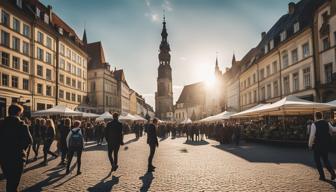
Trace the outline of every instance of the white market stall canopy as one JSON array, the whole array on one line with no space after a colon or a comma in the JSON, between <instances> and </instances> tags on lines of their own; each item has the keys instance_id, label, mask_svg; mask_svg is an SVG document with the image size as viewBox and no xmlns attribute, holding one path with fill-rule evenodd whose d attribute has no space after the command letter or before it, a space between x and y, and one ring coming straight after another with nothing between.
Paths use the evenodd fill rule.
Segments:
<instances>
[{"instance_id":1,"label":"white market stall canopy","mask_svg":"<svg viewBox=\"0 0 336 192\"><path fill-rule=\"evenodd\" d=\"M122 121L134 121L138 119L139 118L137 118L129 113L125 114L127 115L120 115L119 120Z\"/></svg>"},{"instance_id":2,"label":"white market stall canopy","mask_svg":"<svg viewBox=\"0 0 336 192\"><path fill-rule=\"evenodd\" d=\"M327 103L330 104L336 106L336 100L329 102Z\"/></svg>"},{"instance_id":3,"label":"white market stall canopy","mask_svg":"<svg viewBox=\"0 0 336 192\"><path fill-rule=\"evenodd\" d=\"M100 117L96 118L96 121L100 121L108 119L113 119L113 116L108 112L106 112L104 113L98 116Z\"/></svg>"},{"instance_id":4,"label":"white market stall canopy","mask_svg":"<svg viewBox=\"0 0 336 192\"><path fill-rule=\"evenodd\" d=\"M147 121L147 120L139 115L135 114L137 115L132 115L134 116L136 121Z\"/></svg>"},{"instance_id":5,"label":"white market stall canopy","mask_svg":"<svg viewBox=\"0 0 336 192\"><path fill-rule=\"evenodd\" d=\"M238 113L231 115L230 119L231 118L240 118L252 116L248 114L251 114L249 113L256 110L262 107L264 107L269 105L271 104L259 104L251 108L244 111L242 111Z\"/></svg>"},{"instance_id":6,"label":"white market stall canopy","mask_svg":"<svg viewBox=\"0 0 336 192\"><path fill-rule=\"evenodd\" d=\"M265 105L249 111L250 112L245 112L245 116L252 116L273 115L294 115L313 114L314 112L321 111L325 111L330 110L336 107L336 106L326 103L320 103L309 101L290 95L272 104Z\"/></svg>"},{"instance_id":7,"label":"white market stall canopy","mask_svg":"<svg viewBox=\"0 0 336 192\"><path fill-rule=\"evenodd\" d=\"M201 122L205 122L218 121L223 120L230 119L231 116L235 114L235 112L224 111L224 112L218 114L213 116L210 116L199 121Z\"/></svg>"},{"instance_id":8,"label":"white market stall canopy","mask_svg":"<svg viewBox=\"0 0 336 192\"><path fill-rule=\"evenodd\" d=\"M182 124L187 124L192 123L192 121L189 117L188 119L186 119L179 123Z\"/></svg>"},{"instance_id":9,"label":"white market stall canopy","mask_svg":"<svg viewBox=\"0 0 336 192\"><path fill-rule=\"evenodd\" d=\"M60 115L65 116L82 116L82 112L75 111L70 109L66 107L61 105L56 105L58 106L44 110L37 111L33 113L32 114L33 117L40 116Z\"/></svg>"},{"instance_id":10,"label":"white market stall canopy","mask_svg":"<svg viewBox=\"0 0 336 192\"><path fill-rule=\"evenodd\" d=\"M88 113L82 112L82 117L91 118L96 118L100 116L100 115L93 113Z\"/></svg>"}]
</instances>

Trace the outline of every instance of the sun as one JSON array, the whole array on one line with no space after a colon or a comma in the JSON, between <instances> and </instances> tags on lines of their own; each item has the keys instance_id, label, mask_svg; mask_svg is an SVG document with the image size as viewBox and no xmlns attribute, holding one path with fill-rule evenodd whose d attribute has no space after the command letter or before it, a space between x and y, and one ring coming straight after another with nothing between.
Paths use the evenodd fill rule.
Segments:
<instances>
[{"instance_id":1,"label":"sun","mask_svg":"<svg viewBox=\"0 0 336 192\"><path fill-rule=\"evenodd\" d=\"M205 80L205 85L206 83L207 88L214 88L216 83L216 80L214 76L213 75L209 75Z\"/></svg>"}]
</instances>

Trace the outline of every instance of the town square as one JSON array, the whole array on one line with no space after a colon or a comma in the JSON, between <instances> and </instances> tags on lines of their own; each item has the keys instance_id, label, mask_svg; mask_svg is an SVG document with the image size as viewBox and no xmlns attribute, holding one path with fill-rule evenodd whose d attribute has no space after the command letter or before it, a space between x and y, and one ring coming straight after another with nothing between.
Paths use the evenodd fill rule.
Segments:
<instances>
[{"instance_id":1,"label":"town square","mask_svg":"<svg viewBox=\"0 0 336 192\"><path fill-rule=\"evenodd\" d=\"M0 169L0 192L71 191L106 192L111 191L312 191L336 191L336 0L114 0L0 0Z\"/></svg>"}]
</instances>

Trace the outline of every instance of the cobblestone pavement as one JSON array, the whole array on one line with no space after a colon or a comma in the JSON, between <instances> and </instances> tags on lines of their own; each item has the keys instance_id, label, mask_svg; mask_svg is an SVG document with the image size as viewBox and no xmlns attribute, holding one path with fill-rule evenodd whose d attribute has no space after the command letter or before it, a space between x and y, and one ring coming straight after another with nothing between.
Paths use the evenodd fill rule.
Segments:
<instances>
[{"instance_id":1,"label":"cobblestone pavement","mask_svg":"<svg viewBox=\"0 0 336 192\"><path fill-rule=\"evenodd\" d=\"M147 157L149 152L145 137L135 142L133 135L126 135L125 139L126 145L120 149L119 170L110 174L110 167L106 152L106 146L97 146L93 143L88 144L82 156L82 174L76 177L76 168L71 174L64 176L65 168L57 166L59 159L51 160L47 167L39 166L42 159L27 165L26 169L21 181L20 190L27 191L87 191L91 192L118 191L214 191L335 191L335 186L330 182L324 182L318 181L318 173L313 167L312 153L302 149L281 148L255 144L245 144L239 148L232 145L220 145L216 142L211 140L200 143L185 143L185 138L172 139L168 138L161 141L154 160L154 164L157 168L153 174L146 174ZM4 191L5 181L1 177L0 184L0 191ZM332 162L336 163L336 155L331 155Z\"/></svg>"}]
</instances>

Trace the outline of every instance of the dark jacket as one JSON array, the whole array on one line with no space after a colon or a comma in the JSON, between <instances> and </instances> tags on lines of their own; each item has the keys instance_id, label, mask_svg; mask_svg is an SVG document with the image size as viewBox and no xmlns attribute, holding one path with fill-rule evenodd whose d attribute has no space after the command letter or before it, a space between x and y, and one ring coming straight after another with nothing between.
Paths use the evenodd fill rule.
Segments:
<instances>
[{"instance_id":1,"label":"dark jacket","mask_svg":"<svg viewBox=\"0 0 336 192\"><path fill-rule=\"evenodd\" d=\"M106 127L105 130L105 137L109 145L119 145L123 144L123 136L122 131L123 127L121 123L117 120L112 120L114 121L109 122Z\"/></svg>"},{"instance_id":2,"label":"dark jacket","mask_svg":"<svg viewBox=\"0 0 336 192\"><path fill-rule=\"evenodd\" d=\"M316 129L314 145L314 149L321 151L329 151L332 145L332 138L330 134L328 122L324 120L320 120L315 122Z\"/></svg>"},{"instance_id":3,"label":"dark jacket","mask_svg":"<svg viewBox=\"0 0 336 192\"><path fill-rule=\"evenodd\" d=\"M70 127L68 127L63 124L62 123L59 127L60 138L60 142L61 148L67 148L67 144L66 140L68 135L70 131Z\"/></svg>"},{"instance_id":4,"label":"dark jacket","mask_svg":"<svg viewBox=\"0 0 336 192\"><path fill-rule=\"evenodd\" d=\"M0 122L0 155L1 159L0 160L16 160L20 158L24 160L26 155L25 151L29 145L30 144L32 144L32 138L31 136L27 125L17 117L6 117L5 119Z\"/></svg>"},{"instance_id":5,"label":"dark jacket","mask_svg":"<svg viewBox=\"0 0 336 192\"><path fill-rule=\"evenodd\" d=\"M54 129L51 127L46 127L45 130L46 132L45 133L44 142L47 143L52 143L53 139L54 141L55 135L56 134Z\"/></svg>"},{"instance_id":6,"label":"dark jacket","mask_svg":"<svg viewBox=\"0 0 336 192\"><path fill-rule=\"evenodd\" d=\"M158 146L158 141L157 137L156 128L154 124L151 124L147 126L147 144L152 145L154 145Z\"/></svg>"}]
</instances>

